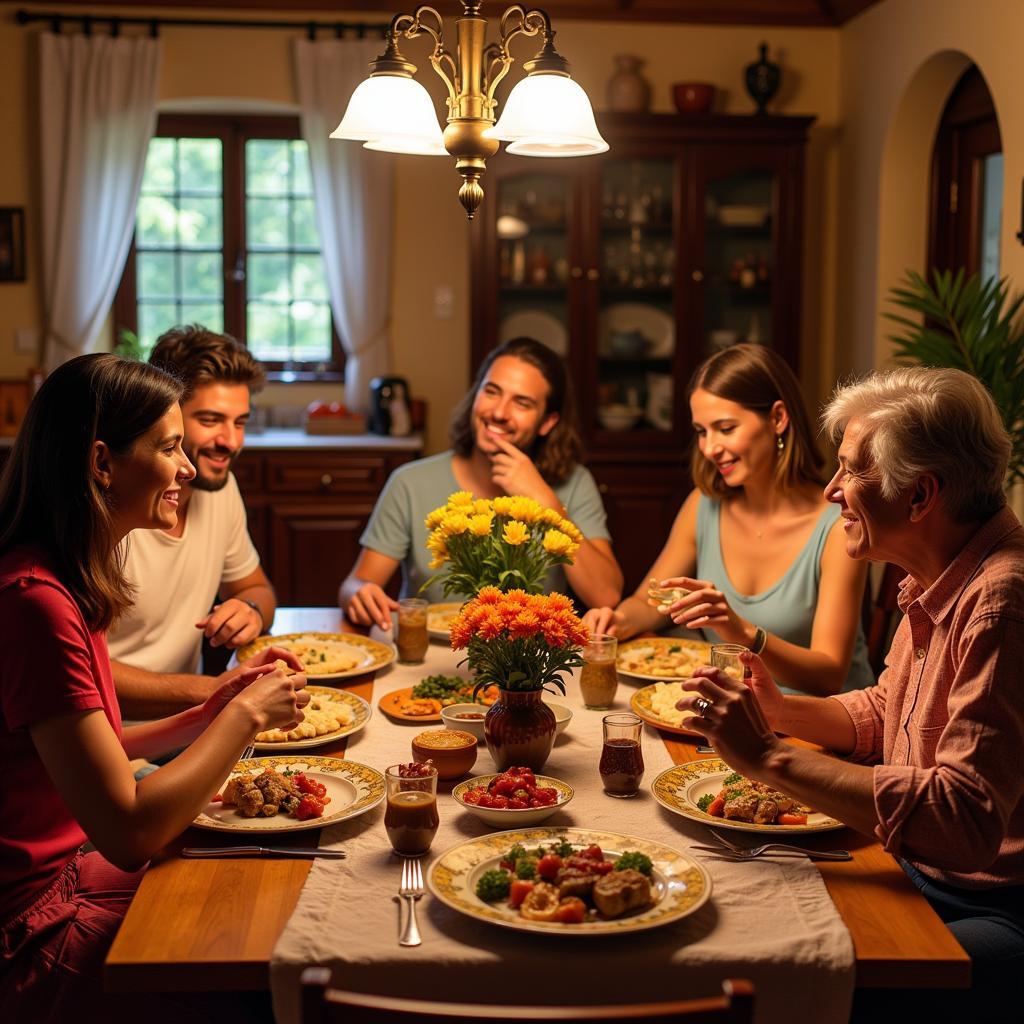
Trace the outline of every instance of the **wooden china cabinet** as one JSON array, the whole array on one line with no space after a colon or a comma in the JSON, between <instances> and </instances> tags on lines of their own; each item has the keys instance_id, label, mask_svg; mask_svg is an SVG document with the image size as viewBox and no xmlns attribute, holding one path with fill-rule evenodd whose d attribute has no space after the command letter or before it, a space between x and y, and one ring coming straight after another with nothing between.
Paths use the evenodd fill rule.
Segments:
<instances>
[{"instance_id":1,"label":"wooden china cabinet","mask_svg":"<svg viewBox=\"0 0 1024 1024\"><path fill-rule=\"evenodd\" d=\"M740 341L756 341L776 348L798 371L804 148L812 117L640 115L605 114L597 120L611 150L600 157L550 160L499 155L488 161L485 200L473 224L472 357L474 371L492 347L520 334L535 337L565 355L574 379L589 465L603 494L615 547L631 591L656 556L691 484L686 464L691 435L684 391L692 371L706 355Z\"/></svg>"}]
</instances>

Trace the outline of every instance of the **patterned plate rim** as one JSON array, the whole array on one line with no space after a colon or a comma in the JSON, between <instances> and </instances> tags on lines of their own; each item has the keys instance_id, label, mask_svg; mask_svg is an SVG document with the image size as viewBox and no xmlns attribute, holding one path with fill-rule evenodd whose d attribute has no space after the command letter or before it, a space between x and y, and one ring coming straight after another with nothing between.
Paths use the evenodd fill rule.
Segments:
<instances>
[{"instance_id":1,"label":"patterned plate rim","mask_svg":"<svg viewBox=\"0 0 1024 1024\"><path fill-rule=\"evenodd\" d=\"M451 609L457 609L462 606L462 602L441 602L429 604L427 609L428 619L428 634L431 638L448 641L450 637L449 630L432 629L429 624L429 620L432 613L436 614L442 611L447 611Z\"/></svg>"},{"instance_id":2,"label":"patterned plate rim","mask_svg":"<svg viewBox=\"0 0 1024 1024\"><path fill-rule=\"evenodd\" d=\"M585 936L629 933L659 927L695 913L710 898L712 885L710 873L690 855L656 841L597 829L538 826L494 833L460 842L441 853L430 866L426 881L432 895L455 911L488 923L515 930L547 934ZM636 916L597 922L576 927L549 922L535 922L520 918L505 917L498 910L479 900L456 881L458 873L450 867L451 858L461 852L478 845L486 856L479 856L466 872L483 862L499 856L517 842L525 846L551 842L562 838L577 845L596 843L611 851L633 849L644 852L654 860L658 871L666 881L684 883L684 891L676 895L673 906L667 908L668 894L654 907ZM676 873L670 875L656 865L667 860L671 869L678 862ZM662 908L656 917L646 916Z\"/></svg>"},{"instance_id":3,"label":"patterned plate rim","mask_svg":"<svg viewBox=\"0 0 1024 1024\"><path fill-rule=\"evenodd\" d=\"M824 821L806 825L773 825L736 821L709 815L691 803L683 803L677 794L683 783L692 783L713 775L730 773L734 770L720 758L708 758L675 765L658 775L651 785L651 790L658 803L669 811L702 824L733 830L775 835L788 834L800 834L830 831L846 827L843 823L826 815Z\"/></svg>"},{"instance_id":4,"label":"patterned plate rim","mask_svg":"<svg viewBox=\"0 0 1024 1024\"><path fill-rule=\"evenodd\" d=\"M649 695L658 683L651 683L634 692L630 699L630 707L635 714L649 724L662 731L682 735L704 739L703 734L696 730L674 725L664 721L655 714L651 708L643 703L644 695ZM674 682L679 680L659 680L659 682Z\"/></svg>"},{"instance_id":5,"label":"patterned plate rim","mask_svg":"<svg viewBox=\"0 0 1024 1024\"><path fill-rule=\"evenodd\" d=\"M618 662L623 652L638 647L651 646L656 647L666 645L680 645L692 648L700 648L703 654L710 658L710 643L683 638L661 637L648 637L631 639L619 645L616 663L617 673L628 678L649 681L678 681L684 677L674 676L660 676L645 674L622 668Z\"/></svg>"},{"instance_id":6,"label":"patterned plate rim","mask_svg":"<svg viewBox=\"0 0 1024 1024\"><path fill-rule=\"evenodd\" d=\"M378 671L394 662L396 655L395 649L388 645L358 634L315 632L317 631L304 631L295 633L261 636L239 650L236 655L237 661L241 662L251 657L268 647L283 641L292 641L307 638L313 640L338 642L365 649L372 657L371 663L337 673L307 673L308 678L315 680L333 680L358 676Z\"/></svg>"},{"instance_id":7,"label":"patterned plate rim","mask_svg":"<svg viewBox=\"0 0 1024 1024\"><path fill-rule=\"evenodd\" d=\"M307 755L284 755L279 757L260 757L237 762L229 776L246 771L259 771L268 767L276 769L297 764L305 765L306 770L316 770L330 774L346 773L349 780L353 776L367 784L368 791L353 803L332 815L301 821L294 819L295 823L262 829L256 826L241 826L217 821L202 811L192 823L192 827L237 834L260 834L302 831L332 825L362 815L383 801L386 794L384 776L374 768L353 760Z\"/></svg>"},{"instance_id":8,"label":"patterned plate rim","mask_svg":"<svg viewBox=\"0 0 1024 1024\"><path fill-rule=\"evenodd\" d=\"M308 684L305 689L312 694L322 694L330 699L356 706L356 719L353 724L331 732L298 740L277 742L270 741L254 742L255 751L268 751L290 752L317 747L355 734L364 729L372 716L373 711L370 703L358 695L345 690Z\"/></svg>"}]
</instances>

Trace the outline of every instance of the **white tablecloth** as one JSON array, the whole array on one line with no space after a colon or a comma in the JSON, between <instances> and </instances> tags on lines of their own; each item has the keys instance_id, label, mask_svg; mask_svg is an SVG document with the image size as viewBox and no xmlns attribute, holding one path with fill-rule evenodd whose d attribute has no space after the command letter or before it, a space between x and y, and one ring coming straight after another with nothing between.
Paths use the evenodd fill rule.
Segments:
<instances>
[{"instance_id":1,"label":"white tablecloth","mask_svg":"<svg viewBox=\"0 0 1024 1024\"><path fill-rule=\"evenodd\" d=\"M738 863L695 852L713 878L712 898L699 912L665 927L629 935L585 939L511 932L458 914L427 894L417 906L423 942L420 947L399 948L397 892L401 860L390 852L380 807L358 819L324 829L320 845L345 848L345 861L315 861L295 910L274 951L270 970L278 1024L296 1024L301 969L314 964L331 967L334 985L358 991L469 1002L597 1004L675 999L718 993L724 977L748 978L757 987L757 1022L843 1022L848 1019L854 979L852 942L813 863L801 858L777 858ZM597 828L646 837L684 851L708 840L704 827L661 809L646 786L673 762L657 732L644 727L645 786L635 799L617 800L603 795L598 774L602 713L584 709L574 679L569 678L567 698L551 697L575 711L568 729L558 740L543 771L574 786L575 800L544 824ZM370 725L350 742L345 756L380 769L412 758L409 739L425 726L394 724L375 708ZM455 672L458 655L433 642L424 667L392 666L374 682L373 705L386 693L416 683L426 674ZM439 796L441 824L432 849L437 852L492 830L446 796ZM496 770L483 745L473 775ZM627 710L632 686L621 682L615 710Z\"/></svg>"}]
</instances>

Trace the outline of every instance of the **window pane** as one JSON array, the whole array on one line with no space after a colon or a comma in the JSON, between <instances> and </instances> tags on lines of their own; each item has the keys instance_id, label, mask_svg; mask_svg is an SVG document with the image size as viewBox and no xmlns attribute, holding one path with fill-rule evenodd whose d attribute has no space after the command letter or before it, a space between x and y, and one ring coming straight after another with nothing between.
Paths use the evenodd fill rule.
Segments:
<instances>
[{"instance_id":1,"label":"window pane","mask_svg":"<svg viewBox=\"0 0 1024 1024\"><path fill-rule=\"evenodd\" d=\"M184 252L180 254L181 280L180 295L185 300L210 299L222 300L223 292L222 260L220 252L204 252L200 253Z\"/></svg>"},{"instance_id":2,"label":"window pane","mask_svg":"<svg viewBox=\"0 0 1024 1024\"><path fill-rule=\"evenodd\" d=\"M296 254L293 259L292 286L294 296L299 299L324 300L328 298L326 279L322 258L319 253L314 254Z\"/></svg>"},{"instance_id":3,"label":"window pane","mask_svg":"<svg viewBox=\"0 0 1024 1024\"><path fill-rule=\"evenodd\" d=\"M139 252L137 256L137 294L140 299L173 299L176 293L175 274L175 258L173 253L151 252Z\"/></svg>"},{"instance_id":4,"label":"window pane","mask_svg":"<svg viewBox=\"0 0 1024 1024\"><path fill-rule=\"evenodd\" d=\"M270 299L286 301L292 297L289 287L289 256L284 254L251 253L248 258L248 294L251 299Z\"/></svg>"},{"instance_id":5,"label":"window pane","mask_svg":"<svg viewBox=\"0 0 1024 1024\"><path fill-rule=\"evenodd\" d=\"M324 338L330 339L331 327L330 310L326 303L296 302L292 304L292 317L294 325L294 358L304 361L323 361L325 357ZM329 344L326 350L329 357Z\"/></svg>"},{"instance_id":6,"label":"window pane","mask_svg":"<svg viewBox=\"0 0 1024 1024\"><path fill-rule=\"evenodd\" d=\"M160 193L173 192L175 188L175 158L176 140L167 138L153 138L149 146L142 185L143 194L153 192Z\"/></svg>"},{"instance_id":7,"label":"window pane","mask_svg":"<svg viewBox=\"0 0 1024 1024\"><path fill-rule=\"evenodd\" d=\"M289 348L289 318L287 305L273 305L250 301L247 308L247 336L249 348L258 359L272 361L285 361L291 358Z\"/></svg>"},{"instance_id":8,"label":"window pane","mask_svg":"<svg viewBox=\"0 0 1024 1024\"><path fill-rule=\"evenodd\" d=\"M290 143L291 149L293 181L292 189L294 195L308 196L312 195L312 184L308 148L306 142L302 140L295 140Z\"/></svg>"},{"instance_id":9,"label":"window pane","mask_svg":"<svg viewBox=\"0 0 1024 1024\"><path fill-rule=\"evenodd\" d=\"M286 248L289 242L288 231L288 199L273 199L255 198L247 200L247 239L249 248Z\"/></svg>"},{"instance_id":10,"label":"window pane","mask_svg":"<svg viewBox=\"0 0 1024 1024\"><path fill-rule=\"evenodd\" d=\"M179 140L179 187L181 191L196 192L220 196L222 189L221 144L219 139L186 139Z\"/></svg>"},{"instance_id":11,"label":"window pane","mask_svg":"<svg viewBox=\"0 0 1024 1024\"><path fill-rule=\"evenodd\" d=\"M291 187L290 160L290 144L288 140L248 140L246 144L246 189L248 194L276 195L289 193Z\"/></svg>"},{"instance_id":12,"label":"window pane","mask_svg":"<svg viewBox=\"0 0 1024 1024\"><path fill-rule=\"evenodd\" d=\"M213 247L221 248L222 242L222 204L220 198L200 198L188 196L182 196L179 201L179 214L178 218L179 244L184 248Z\"/></svg>"},{"instance_id":13,"label":"window pane","mask_svg":"<svg viewBox=\"0 0 1024 1024\"><path fill-rule=\"evenodd\" d=\"M319 238L315 220L315 212L312 198L298 198L293 200L292 210L293 232L293 243L296 247L303 248L319 249Z\"/></svg>"},{"instance_id":14,"label":"window pane","mask_svg":"<svg viewBox=\"0 0 1024 1024\"><path fill-rule=\"evenodd\" d=\"M183 303L180 309L179 322L185 324L200 324L215 332L223 332L224 328L223 319L223 304Z\"/></svg>"},{"instance_id":15,"label":"window pane","mask_svg":"<svg viewBox=\"0 0 1024 1024\"><path fill-rule=\"evenodd\" d=\"M173 304L139 302L138 310L138 319L139 325L138 336L147 355L160 335L178 322L177 307Z\"/></svg>"},{"instance_id":16,"label":"window pane","mask_svg":"<svg viewBox=\"0 0 1024 1024\"><path fill-rule=\"evenodd\" d=\"M177 211L172 199L154 195L140 197L137 212L137 244L141 247L172 247L176 244L177 232Z\"/></svg>"}]
</instances>

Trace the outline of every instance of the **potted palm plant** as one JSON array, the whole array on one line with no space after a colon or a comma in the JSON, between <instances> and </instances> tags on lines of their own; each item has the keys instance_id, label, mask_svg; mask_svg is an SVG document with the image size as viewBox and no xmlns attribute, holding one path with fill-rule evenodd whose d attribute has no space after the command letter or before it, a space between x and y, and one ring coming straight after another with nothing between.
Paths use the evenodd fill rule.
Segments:
<instances>
[{"instance_id":1,"label":"potted palm plant","mask_svg":"<svg viewBox=\"0 0 1024 1024\"><path fill-rule=\"evenodd\" d=\"M890 300L907 313L885 313L886 317L900 326L900 332L892 335L896 358L927 366L957 368L972 374L989 389L1013 443L1006 482L1009 487L1024 479L1024 324L1018 316L1024 303L1024 295L1010 296L1008 279L967 277L963 268L955 272L933 270L931 280L909 270L900 285L890 290Z\"/></svg>"}]
</instances>

